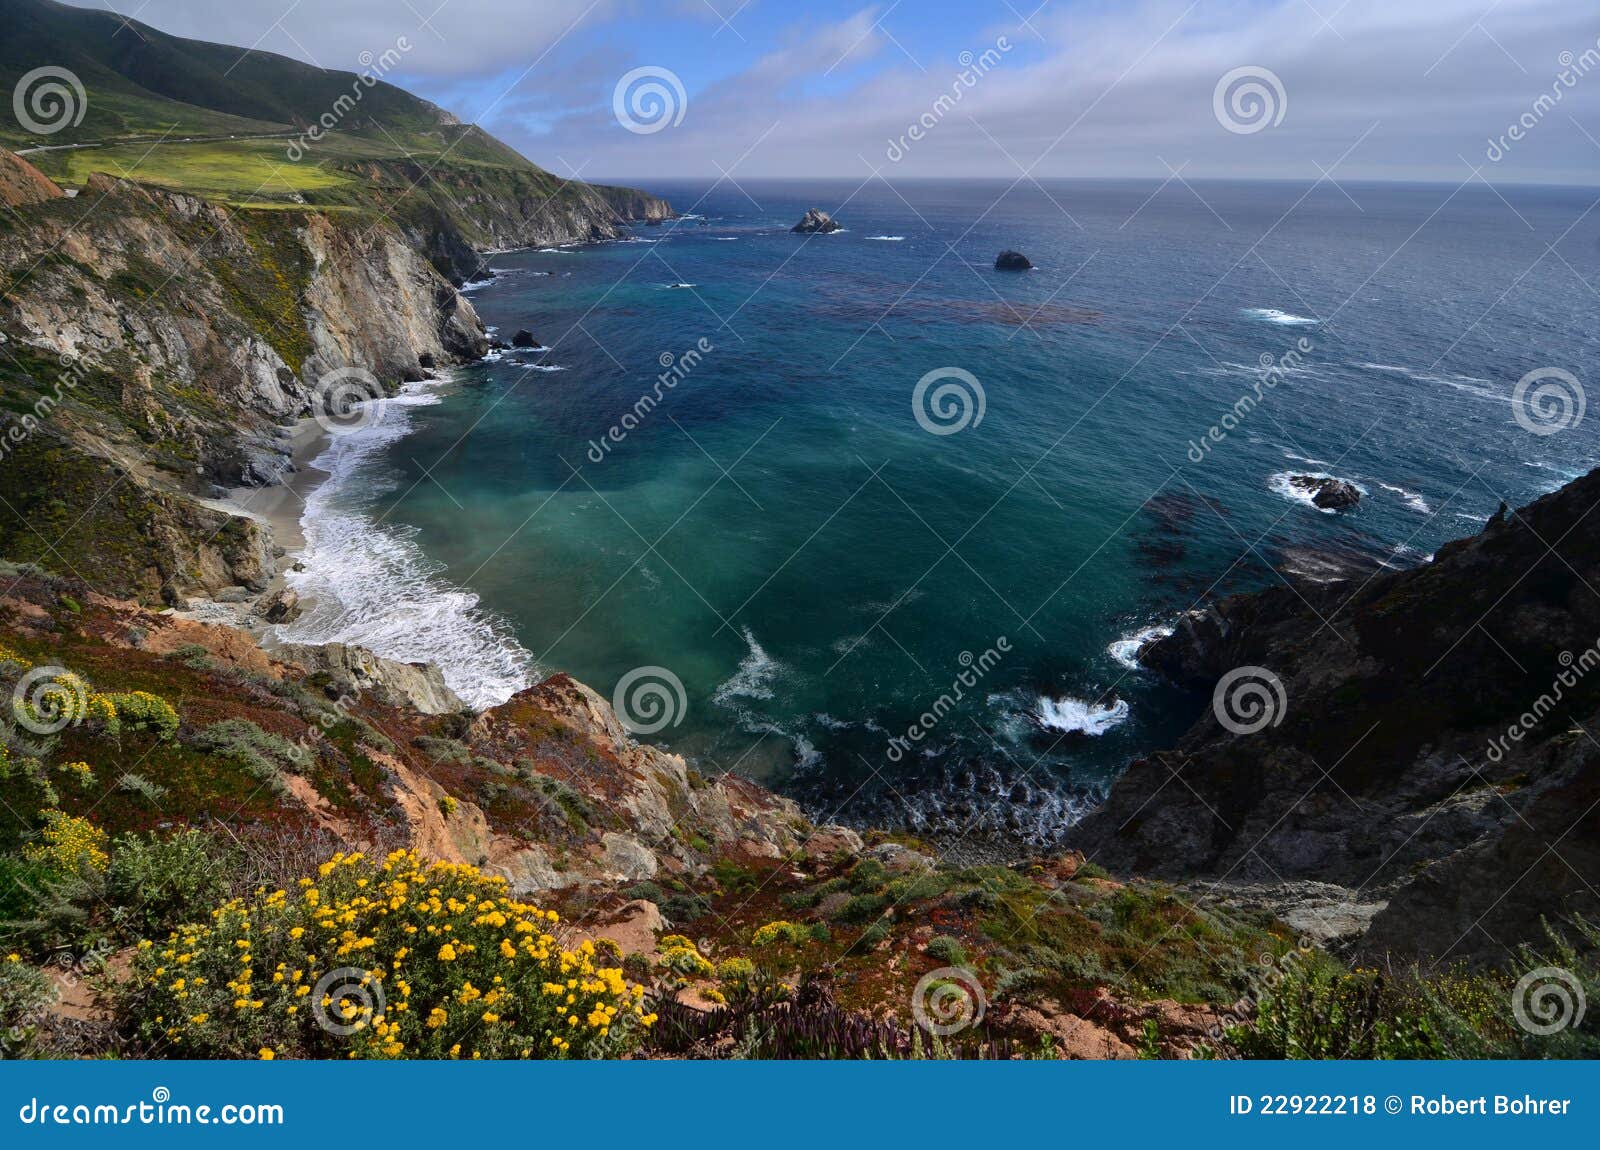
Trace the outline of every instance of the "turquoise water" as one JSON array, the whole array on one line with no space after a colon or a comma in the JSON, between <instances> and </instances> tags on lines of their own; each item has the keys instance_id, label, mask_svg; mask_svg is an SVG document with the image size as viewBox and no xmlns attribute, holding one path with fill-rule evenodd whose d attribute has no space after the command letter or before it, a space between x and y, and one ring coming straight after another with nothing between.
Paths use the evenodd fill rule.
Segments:
<instances>
[{"instance_id":1,"label":"turquoise water","mask_svg":"<svg viewBox=\"0 0 1600 1150\"><path fill-rule=\"evenodd\" d=\"M1600 219L1581 190L1375 186L1060 183L1040 187L977 183L652 185L696 218L636 231L634 242L495 255L496 278L471 296L503 338L526 326L549 350L509 353L389 404L374 426L333 446L333 481L313 498L305 588L320 600L294 637L361 641L397 657L435 659L476 703L492 702L543 673L566 670L607 696L636 667L666 668L683 686L683 705L652 738L712 771L736 769L790 789L823 815L906 822L925 830L971 824L1042 842L1059 834L1131 757L1174 739L1203 705L1139 673L1111 647L1215 595L1328 571L1330 561L1416 565L1445 540L1475 531L1501 500L1520 504L1592 466L1599 415L1553 435L1534 435L1514 420L1513 387L1528 371L1553 366L1596 380ZM919 379L945 367L971 374L939 380L974 400L961 431L931 434L912 407ZM1338 474L1367 492L1357 511L1330 515L1292 497L1288 472ZM786 230L811 205L831 211L847 230L807 239ZM1205 433L1262 381L1265 362L1273 381L1220 442ZM994 254L1010 246L1030 255L1035 272L993 272ZM957 703L906 734L966 674ZM963 411L953 391L938 402L948 422Z\"/></svg>"}]
</instances>

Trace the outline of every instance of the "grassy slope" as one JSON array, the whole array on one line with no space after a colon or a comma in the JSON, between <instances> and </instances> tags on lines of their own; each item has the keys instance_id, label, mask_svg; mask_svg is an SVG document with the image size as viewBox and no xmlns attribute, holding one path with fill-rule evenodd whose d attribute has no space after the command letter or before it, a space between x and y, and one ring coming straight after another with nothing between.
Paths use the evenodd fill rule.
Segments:
<instances>
[{"instance_id":1,"label":"grassy slope","mask_svg":"<svg viewBox=\"0 0 1600 1150\"><path fill-rule=\"evenodd\" d=\"M95 147L31 152L31 162L65 185L81 185L94 171L125 176L238 204L270 206L297 198L321 208L369 208L383 215L408 191L448 203L451 183L524 199L567 198L567 186L476 126L458 124L433 105L385 82L366 87L354 73L320 69L274 54L172 37L136 22L127 28L110 12L68 7L45 0L0 0L0 89L12 91L27 71L45 65L68 68L80 79L88 95L83 121L46 136L30 134L8 107L0 109L0 143L16 149L90 143ZM291 145L313 124L357 91L361 98L341 110L336 130L303 147L303 158L290 159Z\"/></svg>"}]
</instances>

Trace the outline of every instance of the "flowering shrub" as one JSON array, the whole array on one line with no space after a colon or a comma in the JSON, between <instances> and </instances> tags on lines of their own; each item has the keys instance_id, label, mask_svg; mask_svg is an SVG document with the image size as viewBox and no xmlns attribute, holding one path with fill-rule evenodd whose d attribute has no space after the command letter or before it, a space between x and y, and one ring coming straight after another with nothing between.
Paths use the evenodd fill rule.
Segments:
<instances>
[{"instance_id":1,"label":"flowering shrub","mask_svg":"<svg viewBox=\"0 0 1600 1150\"><path fill-rule=\"evenodd\" d=\"M810 928L785 920L777 920L766 924L756 930L752 938L752 944L759 947L779 945L784 943L801 944L810 938Z\"/></svg>"},{"instance_id":2,"label":"flowering shrub","mask_svg":"<svg viewBox=\"0 0 1600 1150\"><path fill-rule=\"evenodd\" d=\"M661 937L658 944L660 956L656 964L668 989L676 990L687 986L691 980L698 978L710 978L716 969L700 952L694 942L682 935L670 934Z\"/></svg>"},{"instance_id":3,"label":"flowering shrub","mask_svg":"<svg viewBox=\"0 0 1600 1150\"><path fill-rule=\"evenodd\" d=\"M143 690L123 693L102 693L93 691L85 679L74 671L64 670L50 680L55 689L50 695L62 709L59 716L74 724L88 722L114 738L124 729L155 732L161 739L171 739L180 726L180 719L174 707L160 696ZM15 704L22 718L38 722L49 721L53 716L41 714L33 698L21 698ZM10 662L26 667L13 652L0 645L0 665Z\"/></svg>"},{"instance_id":4,"label":"flowering shrub","mask_svg":"<svg viewBox=\"0 0 1600 1150\"><path fill-rule=\"evenodd\" d=\"M57 765L56 770L72 775L81 790L88 790L94 786L96 780L92 768L86 761L75 761Z\"/></svg>"},{"instance_id":5,"label":"flowering shrub","mask_svg":"<svg viewBox=\"0 0 1600 1150\"><path fill-rule=\"evenodd\" d=\"M23 671L30 670L33 666L33 662L2 642L0 642L0 665L10 664Z\"/></svg>"},{"instance_id":6,"label":"flowering shrub","mask_svg":"<svg viewBox=\"0 0 1600 1150\"><path fill-rule=\"evenodd\" d=\"M24 851L25 857L32 861L41 863L59 875L75 875L83 871L104 872L109 865L110 859L107 850L107 835L86 818L69 815L59 810L44 811L45 826L40 835L41 842L28 844Z\"/></svg>"},{"instance_id":7,"label":"flowering shrub","mask_svg":"<svg viewBox=\"0 0 1600 1150\"><path fill-rule=\"evenodd\" d=\"M550 933L558 915L507 897L505 881L464 865L422 862L413 851L396 851L379 864L358 854L338 854L293 891L261 891L251 900L235 899L213 911L209 923L182 927L163 944L142 943L122 1007L138 1036L160 1053L176 1057L538 1058L618 1056L636 1044L656 1017L644 1011L643 988L626 982L620 969L599 964L591 942L564 952Z\"/></svg>"},{"instance_id":8,"label":"flowering shrub","mask_svg":"<svg viewBox=\"0 0 1600 1150\"><path fill-rule=\"evenodd\" d=\"M171 739L180 726L179 716L171 704L159 696L145 691L107 695L95 695L90 698L90 718L103 717L104 712L97 716L95 707L110 708L111 718L106 725L115 733L119 728L154 731L161 739Z\"/></svg>"}]
</instances>

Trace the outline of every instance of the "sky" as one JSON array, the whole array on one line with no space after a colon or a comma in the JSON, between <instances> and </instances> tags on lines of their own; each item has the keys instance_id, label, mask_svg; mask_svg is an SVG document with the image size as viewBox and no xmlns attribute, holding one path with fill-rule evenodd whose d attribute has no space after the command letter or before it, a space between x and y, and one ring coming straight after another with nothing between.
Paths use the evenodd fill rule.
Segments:
<instances>
[{"instance_id":1,"label":"sky","mask_svg":"<svg viewBox=\"0 0 1600 1150\"><path fill-rule=\"evenodd\" d=\"M558 174L588 178L759 177L1092 177L1460 180L1600 184L1600 6L1589 0L890 0L875 4L825 0L111 0L91 0L168 32L282 53L328 68L353 69L405 41L399 65L385 77L478 124Z\"/></svg>"}]
</instances>

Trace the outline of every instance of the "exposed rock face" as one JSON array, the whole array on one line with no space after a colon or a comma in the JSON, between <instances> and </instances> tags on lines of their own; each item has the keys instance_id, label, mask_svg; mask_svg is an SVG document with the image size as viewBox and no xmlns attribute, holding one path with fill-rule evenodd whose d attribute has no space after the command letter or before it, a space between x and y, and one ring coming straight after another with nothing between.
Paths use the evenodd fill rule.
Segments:
<instances>
[{"instance_id":1,"label":"exposed rock face","mask_svg":"<svg viewBox=\"0 0 1600 1150\"><path fill-rule=\"evenodd\" d=\"M61 188L23 158L0 147L0 206L17 207L63 197L64 193Z\"/></svg>"},{"instance_id":2,"label":"exposed rock face","mask_svg":"<svg viewBox=\"0 0 1600 1150\"><path fill-rule=\"evenodd\" d=\"M1540 920L1600 915L1600 746L1586 735L1600 718L1600 522L1589 513L1600 499L1600 471L1438 550L1435 562L1415 570L1377 574L1364 583L1304 584L1224 599L1186 615L1173 634L1144 648L1142 662L1207 693L1235 668L1265 669L1244 674L1264 688L1255 698L1269 710L1248 712L1248 696L1219 690L1235 727L1260 724L1254 733L1236 734L1223 726L1210 698L1195 725L1173 751L1135 762L1113 787L1106 805L1074 829L1070 838L1102 865L1170 876L1213 875L1265 885L1308 878L1348 888L1349 913L1372 917L1361 950L1433 957L1494 959L1521 941L1541 938Z\"/></svg>"},{"instance_id":3,"label":"exposed rock face","mask_svg":"<svg viewBox=\"0 0 1600 1150\"><path fill-rule=\"evenodd\" d=\"M398 227L452 284L479 277L485 271L482 251L623 238L629 222L671 219L674 211L668 202L636 189L587 184L577 180L564 180L535 168L498 168L459 166L429 175L421 161L383 160L360 165L354 173L383 186L413 189L394 212ZM447 189L437 185L441 177L449 183Z\"/></svg>"},{"instance_id":4,"label":"exposed rock face","mask_svg":"<svg viewBox=\"0 0 1600 1150\"><path fill-rule=\"evenodd\" d=\"M268 624L283 624L292 622L303 613L298 593L290 588L282 588L265 603L262 612L262 617Z\"/></svg>"},{"instance_id":5,"label":"exposed rock face","mask_svg":"<svg viewBox=\"0 0 1600 1150\"><path fill-rule=\"evenodd\" d=\"M537 348L541 346L531 331L524 329L519 329L512 338L512 346L520 348Z\"/></svg>"},{"instance_id":6,"label":"exposed rock face","mask_svg":"<svg viewBox=\"0 0 1600 1150\"><path fill-rule=\"evenodd\" d=\"M462 711L466 706L446 684L438 668L428 663L406 663L377 656L365 648L336 643L318 645L286 644L272 651L276 657L295 664L312 674L323 673L330 675L337 693L357 695L371 693L385 706L412 707L425 714L435 715Z\"/></svg>"},{"instance_id":7,"label":"exposed rock face","mask_svg":"<svg viewBox=\"0 0 1600 1150\"><path fill-rule=\"evenodd\" d=\"M414 380L426 377L422 356L439 363L478 358L488 349L483 327L470 303L438 275L395 231L381 228L366 232L341 226L331 216L312 214L297 233L313 263L301 306L312 349L300 374L310 388L329 371L352 365L367 368L382 381Z\"/></svg>"},{"instance_id":8,"label":"exposed rock face","mask_svg":"<svg viewBox=\"0 0 1600 1150\"><path fill-rule=\"evenodd\" d=\"M1029 270L1034 266L1026 256L1019 252L1010 249L1000 252L996 258L994 266L996 270L1016 271Z\"/></svg>"},{"instance_id":9,"label":"exposed rock face","mask_svg":"<svg viewBox=\"0 0 1600 1150\"><path fill-rule=\"evenodd\" d=\"M790 230L795 233L810 234L814 233L823 234L831 233L840 229L841 225L820 209L812 208L807 210L802 219Z\"/></svg>"},{"instance_id":10,"label":"exposed rock face","mask_svg":"<svg viewBox=\"0 0 1600 1150\"><path fill-rule=\"evenodd\" d=\"M108 591L155 600L234 585L263 589L271 563L260 527L188 501L222 486L276 483L290 464L284 423L307 413L319 378L338 368L362 368L384 387L423 377L429 367L481 356L487 344L472 306L394 229L312 212L232 210L185 195L95 175L87 186L93 213L58 198L21 207L26 225L0 230L0 267L27 268L0 303L0 324L9 354L0 366L4 387L32 412L3 414L9 507L0 508L0 553L73 571Z\"/></svg>"},{"instance_id":11,"label":"exposed rock face","mask_svg":"<svg viewBox=\"0 0 1600 1150\"><path fill-rule=\"evenodd\" d=\"M1356 506L1360 500L1360 490L1347 481L1330 477L1303 475L1292 475L1288 481L1293 487L1310 493L1312 501L1319 508L1335 510L1345 509Z\"/></svg>"}]
</instances>

